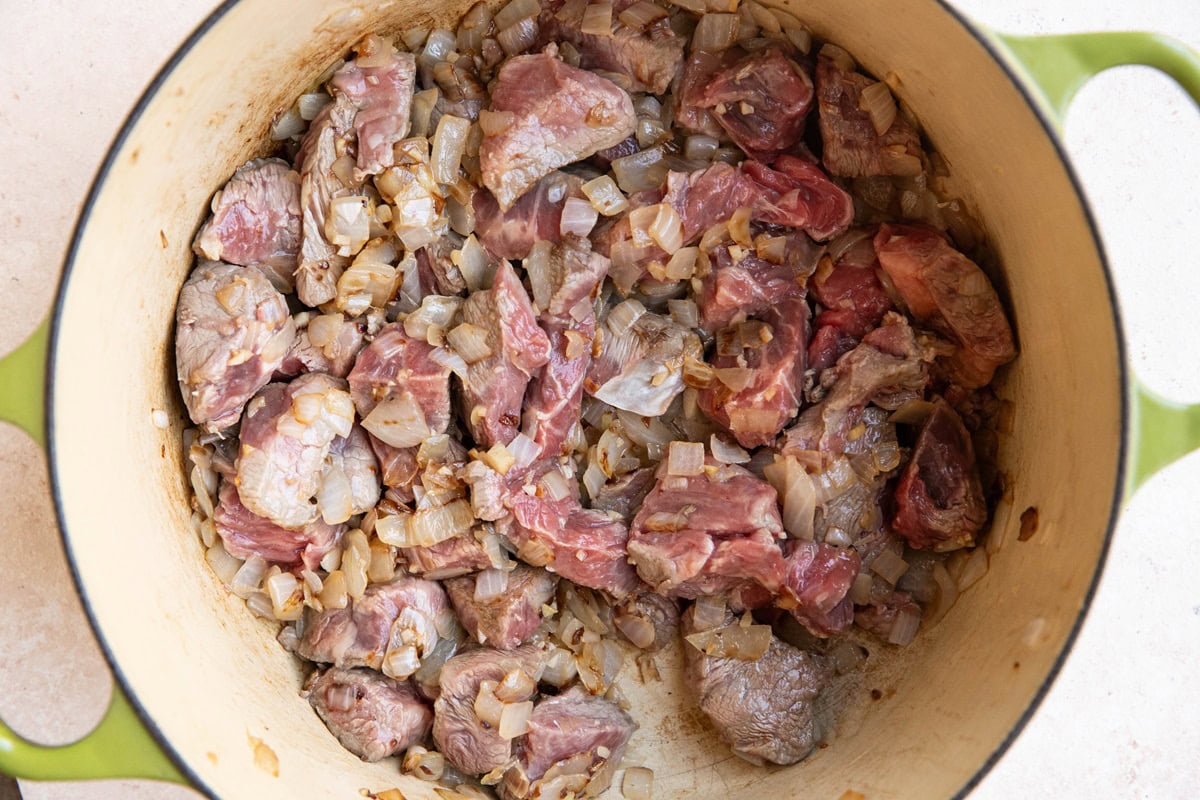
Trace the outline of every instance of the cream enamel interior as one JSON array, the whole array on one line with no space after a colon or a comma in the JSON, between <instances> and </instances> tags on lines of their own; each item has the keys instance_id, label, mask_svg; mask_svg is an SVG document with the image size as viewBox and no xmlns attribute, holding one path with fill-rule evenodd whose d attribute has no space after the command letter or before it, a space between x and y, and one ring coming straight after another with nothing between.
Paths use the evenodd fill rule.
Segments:
<instances>
[{"instance_id":1,"label":"cream enamel interior","mask_svg":"<svg viewBox=\"0 0 1200 800\"><path fill-rule=\"evenodd\" d=\"M395 761L365 766L340 747L297 693L302 672L273 639L274 631L221 589L189 529L171 341L175 300L190 263L190 243L214 190L246 159L263 153L270 117L353 41L370 30L395 30L455 18L468 4L393 0L361 7L317 0L242 0L218 20L166 78L113 159L80 240L59 319L53 378L54 464L69 547L98 628L133 695L192 773L221 798L357 798L359 790L399 786L409 798L436 798L429 785L400 778ZM1005 376L1003 395L1017 407L1012 432L1002 440L1002 466L1010 484L991 533L1004 542L983 581L962 597L946 618L901 653L875 646L866 675L842 688L843 722L836 742L792 769L756 769L730 757L687 706L687 692L667 678L665 700L641 702L636 679L625 678L641 724L633 756L656 771L656 797L721 797L835 798L852 788L873 799L948 797L961 788L1002 743L1042 686L1080 612L1103 548L1117 474L1121 423L1117 336L1099 254L1063 163L1020 93L970 33L934 1L907 4L902 14L887 0L826 0L794 6L792 12L847 49L878 75L897 74L900 95L916 112L990 233L1006 271L1022 354ZM253 766L251 738L264 741L280 758L278 778ZM1041 525L1030 541L1018 542L1019 516L1030 505L1038 508ZM152 409L171 409L174 426L162 432L151 424Z\"/></svg>"}]
</instances>

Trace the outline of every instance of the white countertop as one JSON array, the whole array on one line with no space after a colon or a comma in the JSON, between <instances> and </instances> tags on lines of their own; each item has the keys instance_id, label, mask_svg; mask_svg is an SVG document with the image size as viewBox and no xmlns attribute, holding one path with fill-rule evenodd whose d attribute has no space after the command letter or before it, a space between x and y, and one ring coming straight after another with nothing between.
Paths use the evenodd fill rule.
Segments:
<instances>
[{"instance_id":1,"label":"white countertop","mask_svg":"<svg viewBox=\"0 0 1200 800\"><path fill-rule=\"evenodd\" d=\"M1118 529L1104 578L1083 632L1062 674L1023 735L973 794L973 800L1026 797L1189 798L1200 796L1200 679L1200 457L1191 455L1148 483L1130 502ZM116 130L152 75L215 3L211 0L101 0L91 3L42 0L36 3L0 3L0 224L0 355L16 347L44 316L51 302L69 232L95 169ZM1131 68L1107 72L1082 90L1067 121L1066 143L1094 206L1116 275L1133 368L1152 388L1179 400L1200 400L1200 342L1193 320L1200 291L1200 114L1181 91L1151 69ZM74 740L91 728L105 709L111 680L74 594L53 520L42 453L17 430L0 424L0 550L5 562L0 594L0 717L31 738L51 744ZM1200 50L1200 3L1195 0L953 0L953 5L996 30L1017 33L1142 29L1171 33ZM76 784L20 783L26 800L197 800L189 789L144 782L109 782Z\"/></svg>"}]
</instances>

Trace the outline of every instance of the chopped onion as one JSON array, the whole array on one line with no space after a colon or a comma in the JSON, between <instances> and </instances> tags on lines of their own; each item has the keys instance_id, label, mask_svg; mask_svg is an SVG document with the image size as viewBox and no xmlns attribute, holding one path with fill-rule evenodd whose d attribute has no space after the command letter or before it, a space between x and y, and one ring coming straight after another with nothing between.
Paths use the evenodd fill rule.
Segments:
<instances>
[{"instance_id":1,"label":"chopped onion","mask_svg":"<svg viewBox=\"0 0 1200 800\"><path fill-rule=\"evenodd\" d=\"M838 68L843 71L852 71L856 69L856 64L853 58L846 50L831 43L826 43L821 47L818 56L831 59Z\"/></svg>"},{"instance_id":2,"label":"chopped onion","mask_svg":"<svg viewBox=\"0 0 1200 800\"><path fill-rule=\"evenodd\" d=\"M491 283L491 273L494 268L489 257L476 237L472 234L467 237L459 251L455 251L458 255L457 260L452 253L452 259L462 275L467 285L468 291L473 292L488 288Z\"/></svg>"},{"instance_id":3,"label":"chopped onion","mask_svg":"<svg viewBox=\"0 0 1200 800\"><path fill-rule=\"evenodd\" d=\"M585 490L589 498L594 499L600 494L607 482L608 478L598 463L590 462L584 472L581 481Z\"/></svg>"},{"instance_id":4,"label":"chopped onion","mask_svg":"<svg viewBox=\"0 0 1200 800\"><path fill-rule=\"evenodd\" d=\"M899 555L890 549L883 549L871 564L871 570L894 586L900 578L909 568L908 563Z\"/></svg>"},{"instance_id":5,"label":"chopped onion","mask_svg":"<svg viewBox=\"0 0 1200 800\"><path fill-rule=\"evenodd\" d=\"M677 323L687 328L695 328L699 326L698 307L694 300L688 299L669 299L667 303L671 318ZM684 252L694 248L683 248L676 255Z\"/></svg>"},{"instance_id":6,"label":"chopped onion","mask_svg":"<svg viewBox=\"0 0 1200 800\"><path fill-rule=\"evenodd\" d=\"M961 571L956 580L957 590L961 593L976 583L986 574L989 564L988 555L986 549L981 547L976 547L966 558Z\"/></svg>"},{"instance_id":7,"label":"chopped onion","mask_svg":"<svg viewBox=\"0 0 1200 800\"><path fill-rule=\"evenodd\" d=\"M415 673L421 666L416 648L411 645L405 645L388 650L383 659L381 670L385 675L398 680L405 680Z\"/></svg>"},{"instance_id":8,"label":"chopped onion","mask_svg":"<svg viewBox=\"0 0 1200 800\"><path fill-rule=\"evenodd\" d=\"M493 680L486 680L481 682L474 703L474 710L477 717L480 721L493 728L497 727L500 723L501 716L504 711L504 705L495 695L494 691L498 683Z\"/></svg>"},{"instance_id":9,"label":"chopped onion","mask_svg":"<svg viewBox=\"0 0 1200 800\"><path fill-rule=\"evenodd\" d=\"M508 582L508 573L499 569L485 569L475 576L474 600L478 603L486 603L499 597L506 591Z\"/></svg>"},{"instance_id":10,"label":"chopped onion","mask_svg":"<svg viewBox=\"0 0 1200 800\"><path fill-rule=\"evenodd\" d=\"M325 235L330 244L346 249L350 253L356 253L370 239L370 221L368 213L368 199L361 196L354 195L333 198L325 222Z\"/></svg>"},{"instance_id":11,"label":"chopped onion","mask_svg":"<svg viewBox=\"0 0 1200 800\"><path fill-rule=\"evenodd\" d=\"M440 119L433 137L430 161L434 179L443 184L450 184L457 181L462 157L464 153L467 135L470 127L470 120L445 113Z\"/></svg>"},{"instance_id":12,"label":"chopped onion","mask_svg":"<svg viewBox=\"0 0 1200 800\"><path fill-rule=\"evenodd\" d=\"M775 488L780 497L784 528L792 538L810 541L814 539L814 519L817 503L817 497L813 481L803 465L793 457L776 455L774 463L767 466L763 469L764 478Z\"/></svg>"},{"instance_id":13,"label":"chopped onion","mask_svg":"<svg viewBox=\"0 0 1200 800\"><path fill-rule=\"evenodd\" d=\"M705 135L690 135L685 140L683 153L685 158L691 160L710 161L720 145L719 139Z\"/></svg>"},{"instance_id":14,"label":"chopped onion","mask_svg":"<svg viewBox=\"0 0 1200 800\"><path fill-rule=\"evenodd\" d=\"M897 111L894 99L886 83L877 82L864 87L860 94L859 105L860 109L867 112L877 135L882 136L892 125L896 117Z\"/></svg>"},{"instance_id":15,"label":"chopped onion","mask_svg":"<svg viewBox=\"0 0 1200 800\"><path fill-rule=\"evenodd\" d=\"M700 596L696 601L694 606L692 623L697 631L704 631L716 628L724 623L726 616L726 604L724 596Z\"/></svg>"},{"instance_id":16,"label":"chopped onion","mask_svg":"<svg viewBox=\"0 0 1200 800\"><path fill-rule=\"evenodd\" d=\"M336 469L327 464L323 471L316 497L322 518L328 525L336 525L346 521L353 515L353 495L350 480L343 469Z\"/></svg>"},{"instance_id":17,"label":"chopped onion","mask_svg":"<svg viewBox=\"0 0 1200 800\"><path fill-rule=\"evenodd\" d=\"M565 236L571 234L585 237L590 234L598 219L598 212L589 201L580 198L570 197L565 201L560 222L560 233Z\"/></svg>"},{"instance_id":18,"label":"chopped onion","mask_svg":"<svg viewBox=\"0 0 1200 800\"><path fill-rule=\"evenodd\" d=\"M534 441L523 433L518 433L506 446L514 461L514 466L520 469L527 467L535 461L540 453L540 449Z\"/></svg>"},{"instance_id":19,"label":"chopped onion","mask_svg":"<svg viewBox=\"0 0 1200 800\"><path fill-rule=\"evenodd\" d=\"M206 550L206 559L216 575L226 586L230 586L243 563L227 552L219 540Z\"/></svg>"},{"instance_id":20,"label":"chopped onion","mask_svg":"<svg viewBox=\"0 0 1200 800\"><path fill-rule=\"evenodd\" d=\"M535 0L512 0L505 7L496 12L494 19L497 30L506 28L524 19L538 16L541 10L540 4Z\"/></svg>"},{"instance_id":21,"label":"chopped onion","mask_svg":"<svg viewBox=\"0 0 1200 800\"><path fill-rule=\"evenodd\" d=\"M934 406L931 402L919 399L912 399L904 403L888 416L888 422L895 424L916 425L921 425L931 412Z\"/></svg>"},{"instance_id":22,"label":"chopped onion","mask_svg":"<svg viewBox=\"0 0 1200 800\"><path fill-rule=\"evenodd\" d=\"M367 576L370 583L382 583L392 580L395 575L396 565L395 553L391 547L379 540L372 540L369 545L370 551L370 559L367 569Z\"/></svg>"},{"instance_id":23,"label":"chopped onion","mask_svg":"<svg viewBox=\"0 0 1200 800\"><path fill-rule=\"evenodd\" d=\"M304 132L307 127L306 122L297 108L293 106L275 117L270 127L270 136L273 141L281 141L298 136Z\"/></svg>"},{"instance_id":24,"label":"chopped onion","mask_svg":"<svg viewBox=\"0 0 1200 800\"><path fill-rule=\"evenodd\" d=\"M448 331L446 335L447 342L463 359L468 366L490 358L493 354L488 342L488 335L486 330L471 323L463 323Z\"/></svg>"},{"instance_id":25,"label":"chopped onion","mask_svg":"<svg viewBox=\"0 0 1200 800\"><path fill-rule=\"evenodd\" d=\"M547 658L545 662L545 667L542 673L541 681L557 688L563 688L575 678L577 671L575 657L570 651L562 648L555 648Z\"/></svg>"},{"instance_id":26,"label":"chopped onion","mask_svg":"<svg viewBox=\"0 0 1200 800\"><path fill-rule=\"evenodd\" d=\"M402 769L405 773L413 775L422 780L430 782L439 781L445 773L445 757L437 751L429 751L418 745L413 745L406 753L402 763ZM377 796L380 800L388 800L381 794Z\"/></svg>"},{"instance_id":27,"label":"chopped onion","mask_svg":"<svg viewBox=\"0 0 1200 800\"><path fill-rule=\"evenodd\" d=\"M773 634L770 625L748 625L733 624L722 627L698 632L685 636L685 642L708 656L719 658L733 658L752 662L762 657L769 648Z\"/></svg>"},{"instance_id":28,"label":"chopped onion","mask_svg":"<svg viewBox=\"0 0 1200 800\"><path fill-rule=\"evenodd\" d=\"M824 537L824 541L829 544L839 547L849 547L853 544L853 540L848 532L840 527L831 526L826 529Z\"/></svg>"},{"instance_id":29,"label":"chopped onion","mask_svg":"<svg viewBox=\"0 0 1200 800\"><path fill-rule=\"evenodd\" d=\"M444 506L422 509L410 514L389 515L380 517L376 524L376 534L381 541L399 547L432 546L455 536L469 533L475 519L468 501L458 498Z\"/></svg>"},{"instance_id":30,"label":"chopped onion","mask_svg":"<svg viewBox=\"0 0 1200 800\"><path fill-rule=\"evenodd\" d=\"M316 118L321 111L331 102L330 96L323 92L317 92L304 94L300 96L297 104L298 112L301 118L306 121L311 121Z\"/></svg>"},{"instance_id":31,"label":"chopped onion","mask_svg":"<svg viewBox=\"0 0 1200 800\"><path fill-rule=\"evenodd\" d=\"M640 0L619 13L618 18L625 25L637 31L644 31L653 23L668 16L668 12L658 4L644 0Z\"/></svg>"},{"instance_id":32,"label":"chopped onion","mask_svg":"<svg viewBox=\"0 0 1200 800\"><path fill-rule=\"evenodd\" d=\"M445 329L449 327L462 305L464 299L457 296L435 295L428 295L422 299L420 308L407 316L404 321L405 332L411 337L419 339L427 339L430 327Z\"/></svg>"},{"instance_id":33,"label":"chopped onion","mask_svg":"<svg viewBox=\"0 0 1200 800\"><path fill-rule=\"evenodd\" d=\"M653 781L654 773L649 769L642 767L628 767L625 772L621 787L622 794L625 800L651 800L653 792Z\"/></svg>"},{"instance_id":34,"label":"chopped onion","mask_svg":"<svg viewBox=\"0 0 1200 800\"><path fill-rule=\"evenodd\" d=\"M525 701L521 702L504 704L499 723L498 733L501 738L511 740L528 732L530 719L534 705L532 701Z\"/></svg>"},{"instance_id":35,"label":"chopped onion","mask_svg":"<svg viewBox=\"0 0 1200 800\"><path fill-rule=\"evenodd\" d=\"M691 42L691 52L699 51L720 52L727 49L738 39L738 15L733 13L705 13L698 22Z\"/></svg>"},{"instance_id":36,"label":"chopped onion","mask_svg":"<svg viewBox=\"0 0 1200 800\"><path fill-rule=\"evenodd\" d=\"M338 609L343 608L349 603L349 596L344 574L339 568L328 573L323 581L323 585L318 597L323 609Z\"/></svg>"},{"instance_id":37,"label":"chopped onion","mask_svg":"<svg viewBox=\"0 0 1200 800\"><path fill-rule=\"evenodd\" d=\"M607 692L617 677L623 665L623 659L620 646L615 642L608 639L601 639L594 642L585 642L582 652L576 663L580 679L587 690L595 695L601 695Z\"/></svg>"},{"instance_id":38,"label":"chopped onion","mask_svg":"<svg viewBox=\"0 0 1200 800\"><path fill-rule=\"evenodd\" d=\"M669 446L668 455L668 474L678 476L692 476L702 474L704 470L704 444L697 442L672 441Z\"/></svg>"},{"instance_id":39,"label":"chopped onion","mask_svg":"<svg viewBox=\"0 0 1200 800\"><path fill-rule=\"evenodd\" d=\"M436 348L430 354L430 359L439 365L451 371L461 379L465 380L467 375L468 368L465 362L460 355L453 351L445 348Z\"/></svg>"},{"instance_id":40,"label":"chopped onion","mask_svg":"<svg viewBox=\"0 0 1200 800\"><path fill-rule=\"evenodd\" d=\"M638 300L630 299L622 302L612 308L605 321L606 326L613 336L620 337L630 330L641 316L648 312Z\"/></svg>"},{"instance_id":41,"label":"chopped onion","mask_svg":"<svg viewBox=\"0 0 1200 800\"><path fill-rule=\"evenodd\" d=\"M852 602L857 605L865 605L869 604L871 597L871 590L874 580L870 574L866 573L859 573L852 584L848 594Z\"/></svg>"},{"instance_id":42,"label":"chopped onion","mask_svg":"<svg viewBox=\"0 0 1200 800\"><path fill-rule=\"evenodd\" d=\"M749 453L735 444L729 443L721 436L715 433L710 436L710 449L715 460L728 464L743 464L750 461Z\"/></svg>"},{"instance_id":43,"label":"chopped onion","mask_svg":"<svg viewBox=\"0 0 1200 800\"><path fill-rule=\"evenodd\" d=\"M678 212L668 203L660 203L655 206L656 212L653 220L648 229L649 237L668 254L673 254L680 249L683 243L683 237L682 220Z\"/></svg>"},{"instance_id":44,"label":"chopped onion","mask_svg":"<svg viewBox=\"0 0 1200 800\"><path fill-rule=\"evenodd\" d=\"M665 180L669 169L664 159L662 148L655 147L615 159L611 163L612 171L621 190L628 194L660 187Z\"/></svg>"},{"instance_id":45,"label":"chopped onion","mask_svg":"<svg viewBox=\"0 0 1200 800\"><path fill-rule=\"evenodd\" d=\"M268 567L266 561L258 556L252 556L242 564L233 577L230 583L230 590L240 598L247 599L253 594L258 591L261 586Z\"/></svg>"},{"instance_id":46,"label":"chopped onion","mask_svg":"<svg viewBox=\"0 0 1200 800\"><path fill-rule=\"evenodd\" d=\"M514 669L507 674L494 691L497 698L506 703L514 703L522 701L532 696L537 690L537 681L522 669Z\"/></svg>"},{"instance_id":47,"label":"chopped onion","mask_svg":"<svg viewBox=\"0 0 1200 800\"><path fill-rule=\"evenodd\" d=\"M613 6L611 2L589 3L584 9L580 30L584 34L612 37L612 22Z\"/></svg>"},{"instance_id":48,"label":"chopped onion","mask_svg":"<svg viewBox=\"0 0 1200 800\"><path fill-rule=\"evenodd\" d=\"M919 614L906 605L897 614L887 638L888 643L902 646L907 645L913 641L920 625L921 618Z\"/></svg>"},{"instance_id":49,"label":"chopped onion","mask_svg":"<svg viewBox=\"0 0 1200 800\"><path fill-rule=\"evenodd\" d=\"M287 572L282 572L267 579L266 584L266 589L270 599L275 618L284 621L291 621L299 619L303 612L303 595L300 583L296 576Z\"/></svg>"},{"instance_id":50,"label":"chopped onion","mask_svg":"<svg viewBox=\"0 0 1200 800\"><path fill-rule=\"evenodd\" d=\"M419 445L433 433L427 424L424 412L410 392L404 391L381 402L362 421L363 427L381 441L391 446L401 448L414 447Z\"/></svg>"},{"instance_id":51,"label":"chopped onion","mask_svg":"<svg viewBox=\"0 0 1200 800\"><path fill-rule=\"evenodd\" d=\"M742 367L732 367L728 368L716 368L715 373L718 380L733 392L740 392L749 386L752 382L755 376L755 371L751 369Z\"/></svg>"},{"instance_id":52,"label":"chopped onion","mask_svg":"<svg viewBox=\"0 0 1200 800\"><path fill-rule=\"evenodd\" d=\"M566 479L561 472L556 469L551 469L541 478L540 483L547 498L556 502L568 498L572 493Z\"/></svg>"},{"instance_id":53,"label":"chopped onion","mask_svg":"<svg viewBox=\"0 0 1200 800\"><path fill-rule=\"evenodd\" d=\"M433 112L441 92L436 88L432 88L418 92L413 95L411 118L411 133L413 137L428 137Z\"/></svg>"},{"instance_id":54,"label":"chopped onion","mask_svg":"<svg viewBox=\"0 0 1200 800\"><path fill-rule=\"evenodd\" d=\"M583 184L581 189L594 209L605 216L613 216L628 209L629 203L611 176L603 175Z\"/></svg>"},{"instance_id":55,"label":"chopped onion","mask_svg":"<svg viewBox=\"0 0 1200 800\"><path fill-rule=\"evenodd\" d=\"M501 29L495 38L505 53L511 56L525 52L537 42L539 30L536 19L528 18L519 21L508 27Z\"/></svg>"},{"instance_id":56,"label":"chopped onion","mask_svg":"<svg viewBox=\"0 0 1200 800\"><path fill-rule=\"evenodd\" d=\"M643 649L648 649L654 645L656 638L655 627L651 621L640 615L623 614L619 612L614 615L614 624L634 646Z\"/></svg>"}]
</instances>

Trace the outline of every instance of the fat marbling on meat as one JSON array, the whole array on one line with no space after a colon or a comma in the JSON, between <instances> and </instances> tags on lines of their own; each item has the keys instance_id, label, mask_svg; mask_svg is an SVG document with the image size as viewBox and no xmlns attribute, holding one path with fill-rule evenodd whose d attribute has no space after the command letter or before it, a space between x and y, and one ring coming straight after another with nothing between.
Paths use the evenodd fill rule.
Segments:
<instances>
[{"instance_id":1,"label":"fat marbling on meat","mask_svg":"<svg viewBox=\"0 0 1200 800\"><path fill-rule=\"evenodd\" d=\"M477 574L446 580L446 590L460 621L471 637L480 643L500 649L512 649L526 642L542 622L542 607L553 598L558 579L544 569L518 564L506 576L505 589L497 596L485 599L476 599Z\"/></svg>"},{"instance_id":2,"label":"fat marbling on meat","mask_svg":"<svg viewBox=\"0 0 1200 800\"><path fill-rule=\"evenodd\" d=\"M684 644L686 683L695 692L699 707L707 716L723 740L741 757L752 763L794 764L807 756L817 744L819 733L814 714L814 702L831 680L834 672L822 657L799 649L772 636L768 651L756 661L714 657L701 652L689 643ZM685 635L695 631L694 607L685 612L682 619ZM736 624L730 614L725 622Z\"/></svg>"},{"instance_id":3,"label":"fat marbling on meat","mask_svg":"<svg viewBox=\"0 0 1200 800\"><path fill-rule=\"evenodd\" d=\"M551 45L541 54L513 57L501 67L492 90L491 112L512 114L511 126L499 133L484 136L479 151L482 182L495 197L502 211L506 211L544 176L558 168L573 163L620 142L633 133L636 118L629 95L614 83L594 73L567 65L558 58L555 46Z\"/></svg>"},{"instance_id":4,"label":"fat marbling on meat","mask_svg":"<svg viewBox=\"0 0 1200 800\"><path fill-rule=\"evenodd\" d=\"M410 683L395 680L369 669L348 670L332 668L315 672L305 687L305 695L331 732L345 748L365 761L373 762L398 753L423 740L429 733L433 720L433 713Z\"/></svg>"},{"instance_id":5,"label":"fat marbling on meat","mask_svg":"<svg viewBox=\"0 0 1200 800\"><path fill-rule=\"evenodd\" d=\"M667 317L648 311L636 300L624 302L624 312L608 313L601 337L601 346L588 371L583 387L590 395L610 405L642 416L657 417L665 413L671 403L684 389L683 366L687 358L702 359L700 340L692 330Z\"/></svg>"},{"instance_id":6,"label":"fat marbling on meat","mask_svg":"<svg viewBox=\"0 0 1200 800\"><path fill-rule=\"evenodd\" d=\"M286 293L293 289L301 236L300 178L290 165L279 159L254 159L240 167L213 199L211 216L200 229L192 248L199 255L210 260L260 268L278 291Z\"/></svg>"},{"instance_id":7,"label":"fat marbling on meat","mask_svg":"<svg viewBox=\"0 0 1200 800\"><path fill-rule=\"evenodd\" d=\"M495 197L485 189L476 190L472 200L472 206L475 216L475 234L486 249L496 258L513 259L524 259L537 241L557 242L561 237L560 227L563 209L569 197L583 198L581 188L584 181L577 176L556 170L541 178L533 188L526 192L506 211L502 211Z\"/></svg>"},{"instance_id":8,"label":"fat marbling on meat","mask_svg":"<svg viewBox=\"0 0 1200 800\"><path fill-rule=\"evenodd\" d=\"M197 267L182 287L176 311L175 354L180 391L192 421L210 432L219 432L237 423L248 400L267 384L286 356L295 339L295 325L284 298L257 268L208 262Z\"/></svg>"},{"instance_id":9,"label":"fat marbling on meat","mask_svg":"<svg viewBox=\"0 0 1200 800\"><path fill-rule=\"evenodd\" d=\"M987 276L976 264L956 249L936 230L920 226L884 224L874 239L880 263L915 318L930 325L953 340L959 347L946 361L949 378L966 388L977 388L989 384L996 368L1014 358L1016 351L1010 326L995 290Z\"/></svg>"},{"instance_id":10,"label":"fat marbling on meat","mask_svg":"<svg viewBox=\"0 0 1200 800\"><path fill-rule=\"evenodd\" d=\"M675 476L668 474L669 460L659 467L656 486L648 494L630 526L628 550L640 578L657 591L677 598L720 594L748 583L759 585L774 593L784 581L785 564L779 541L784 535L775 488L737 465L723 465L709 458L700 474L692 476Z\"/></svg>"}]
</instances>

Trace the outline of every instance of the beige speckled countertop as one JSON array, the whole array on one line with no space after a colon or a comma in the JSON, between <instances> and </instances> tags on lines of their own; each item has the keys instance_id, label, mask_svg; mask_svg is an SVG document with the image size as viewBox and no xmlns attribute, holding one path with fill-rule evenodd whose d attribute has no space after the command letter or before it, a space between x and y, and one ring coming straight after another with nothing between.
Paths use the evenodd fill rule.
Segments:
<instances>
[{"instance_id":1,"label":"beige speckled countertop","mask_svg":"<svg viewBox=\"0 0 1200 800\"><path fill-rule=\"evenodd\" d=\"M1106 573L1081 637L1051 693L1018 741L972 797L1196 798L1200 794L1200 546L1200 457L1192 455L1151 481L1129 504L1118 530ZM215 4L212 0L101 0L89 4L42 0L36 3L0 2L0 218L0 355L14 348L48 312L68 236L93 173L118 126L158 67ZM1147 69L1129 68L1106 73L1083 89L1067 121L1066 143L1092 199L1116 275L1133 368L1154 388L1177 399L1200 399L1200 343L1192 320L1200 286L1200 154L1200 114L1167 79ZM0 716L34 741L69 742L95 725L107 703L111 679L74 594L52 518L43 456L32 442L14 429L0 424L0 549L5 567L0 585ZM1147 29L1171 33L1200 49L1200 3L1195 0L951 0L954 6L999 30L1024 33L1103 29ZM200 797L191 790L151 783L112 781L81 784L20 783L26 800L181 800Z\"/></svg>"}]
</instances>

